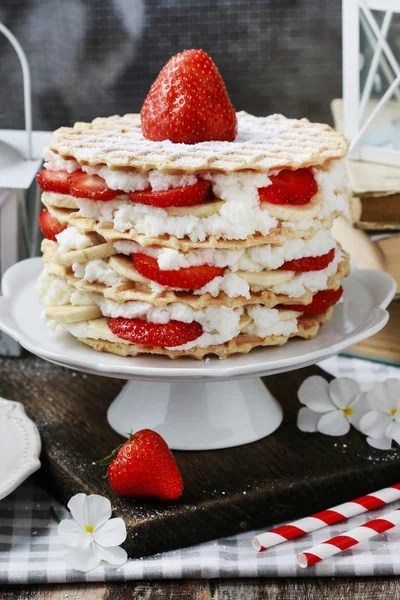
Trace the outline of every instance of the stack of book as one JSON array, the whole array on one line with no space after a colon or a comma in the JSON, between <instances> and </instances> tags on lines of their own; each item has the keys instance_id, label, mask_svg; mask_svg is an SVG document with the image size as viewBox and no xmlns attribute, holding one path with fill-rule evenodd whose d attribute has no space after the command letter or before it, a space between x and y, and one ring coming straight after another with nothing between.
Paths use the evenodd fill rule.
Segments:
<instances>
[{"instance_id":1,"label":"stack of book","mask_svg":"<svg viewBox=\"0 0 400 600\"><path fill-rule=\"evenodd\" d=\"M387 165L351 160L347 160L346 164L352 196L351 215L354 227L353 233L348 226L346 231L339 231L340 241L350 253L357 267L362 268L370 268L372 264L387 271L397 280L398 294L400 298L400 168ZM383 331L350 350L351 355L378 360L389 363L400 364L400 304L394 301L389 308L391 317L389 323ZM342 99L334 99L331 105L334 125L337 130L342 131L343 117ZM346 238L348 246L343 242Z\"/></svg>"}]
</instances>

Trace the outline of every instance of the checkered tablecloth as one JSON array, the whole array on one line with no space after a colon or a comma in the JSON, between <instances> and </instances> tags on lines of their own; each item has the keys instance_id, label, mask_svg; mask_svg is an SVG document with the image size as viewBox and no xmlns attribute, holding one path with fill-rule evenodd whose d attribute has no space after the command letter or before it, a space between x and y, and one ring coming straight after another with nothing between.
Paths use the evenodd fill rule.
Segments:
<instances>
[{"instance_id":1,"label":"checkered tablecloth","mask_svg":"<svg viewBox=\"0 0 400 600\"><path fill-rule=\"evenodd\" d=\"M32 481L28 481L13 494L0 502L0 584L41 583L184 578L323 576L348 576L391 575L400 574L400 527L307 569L302 569L296 565L296 554L314 545L359 525L369 519L384 514L387 508L355 517L346 522L322 529L297 540L283 544L259 555L252 550L251 541L256 532L249 532L207 543L142 559L130 560L120 568L100 567L86 574L68 568L64 561L64 551L57 534L57 526L49 513L52 505L61 518L69 517L69 512ZM363 389L368 389L376 382L392 377L400 378L400 369L350 358L339 357L320 364L335 376L349 376L358 380ZM400 507L400 501L389 509Z\"/></svg>"}]
</instances>

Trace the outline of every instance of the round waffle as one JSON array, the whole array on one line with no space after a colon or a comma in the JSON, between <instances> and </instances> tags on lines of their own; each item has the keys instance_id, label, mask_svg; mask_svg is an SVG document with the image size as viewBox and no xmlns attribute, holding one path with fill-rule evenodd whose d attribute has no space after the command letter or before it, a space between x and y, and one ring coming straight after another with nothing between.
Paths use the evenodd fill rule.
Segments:
<instances>
[{"instance_id":1,"label":"round waffle","mask_svg":"<svg viewBox=\"0 0 400 600\"><path fill-rule=\"evenodd\" d=\"M183 351L182 350L176 351L158 347L119 343L105 340L85 338L76 338L80 341L92 347L97 351L106 352L123 356L136 356L142 354L155 354L167 356L172 359L180 358L186 356L200 360L209 355L215 355L221 358L227 358L234 354L246 354L256 347L261 347L283 345L291 338L298 337L305 339L312 339L317 335L320 327L330 319L333 313L333 307L326 311L316 315L299 317L298 322L298 331L290 336L277 336L273 335L263 338L242 334L223 344L203 348L199 347ZM99 323L99 329L106 325L106 319L96 319Z\"/></svg>"},{"instance_id":2,"label":"round waffle","mask_svg":"<svg viewBox=\"0 0 400 600\"><path fill-rule=\"evenodd\" d=\"M154 142L144 138L141 130L140 115L132 114L95 119L92 123L77 122L72 128L63 127L55 131L49 148L65 159L75 158L81 165L106 165L112 170L130 168L146 171L154 169L169 174L193 174L213 171L228 174L236 171L245 170L264 172L274 169L290 168L295 169L318 165L328 160L342 158L348 150L348 143L345 137L327 125L316 123L311 123L306 119L289 119L277 114L266 117L255 117L242 111L237 113L238 123L238 131L236 139L232 142L203 142L192 145L176 144L168 141Z\"/></svg>"}]
</instances>

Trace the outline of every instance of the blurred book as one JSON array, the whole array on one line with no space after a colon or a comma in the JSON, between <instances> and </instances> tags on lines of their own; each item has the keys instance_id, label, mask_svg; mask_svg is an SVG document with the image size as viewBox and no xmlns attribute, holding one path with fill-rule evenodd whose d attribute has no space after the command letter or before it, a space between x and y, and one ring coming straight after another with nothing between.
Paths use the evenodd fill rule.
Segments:
<instances>
[{"instance_id":1,"label":"blurred book","mask_svg":"<svg viewBox=\"0 0 400 600\"><path fill-rule=\"evenodd\" d=\"M373 336L353 346L343 353L346 355L397 366L400 365L400 343L399 339L400 325L400 303L394 302L389 306L388 311L390 315L390 319L385 328Z\"/></svg>"},{"instance_id":2,"label":"blurred book","mask_svg":"<svg viewBox=\"0 0 400 600\"><path fill-rule=\"evenodd\" d=\"M392 166L360 161L347 160L346 165L352 194L354 198L354 204L357 208L353 213L357 226L363 229L378 231L386 231L400 230L400 168ZM343 126L343 99L336 99L332 101L331 106L335 129L342 132ZM388 105L387 109L388 119L392 112L393 106ZM382 111L385 117L385 107ZM398 111L398 103L396 105Z\"/></svg>"}]
</instances>

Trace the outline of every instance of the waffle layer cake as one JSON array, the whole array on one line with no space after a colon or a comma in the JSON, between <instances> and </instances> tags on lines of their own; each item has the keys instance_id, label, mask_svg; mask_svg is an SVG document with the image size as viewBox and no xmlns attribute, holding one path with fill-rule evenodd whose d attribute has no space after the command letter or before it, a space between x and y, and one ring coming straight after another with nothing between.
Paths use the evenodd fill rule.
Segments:
<instances>
[{"instance_id":1,"label":"waffle layer cake","mask_svg":"<svg viewBox=\"0 0 400 600\"><path fill-rule=\"evenodd\" d=\"M142 136L139 114L100 119L57 130L45 155L45 175L63 181L59 187L42 185L45 213L58 230L42 242L44 268L37 288L48 323L61 328L96 350L126 356L150 353L175 357L188 356L200 359L212 354L224 358L236 353L247 353L255 347L281 345L294 337L312 339L332 314L334 305L341 296L341 280L349 274L349 259L329 232L336 215L347 212L348 195L343 163L348 142L327 126L275 115L260 118L237 112L238 130L234 142L202 142L192 145L149 141ZM290 188L292 177L302 185L313 185L308 202L274 202L273 190L288 178ZM204 197L192 205L158 206L158 200L180 194L192 194L199 189ZM93 198L93 181L101 190L99 197Z\"/></svg>"}]
</instances>

